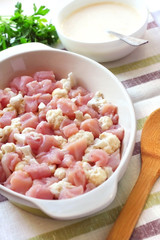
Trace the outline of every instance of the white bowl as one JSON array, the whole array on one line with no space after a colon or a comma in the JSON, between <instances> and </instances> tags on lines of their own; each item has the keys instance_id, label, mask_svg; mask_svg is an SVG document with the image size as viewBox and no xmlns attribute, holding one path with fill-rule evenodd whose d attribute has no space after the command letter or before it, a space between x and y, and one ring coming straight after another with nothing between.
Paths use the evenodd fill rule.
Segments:
<instances>
[{"instance_id":1,"label":"white bowl","mask_svg":"<svg viewBox=\"0 0 160 240\"><path fill-rule=\"evenodd\" d=\"M79 84L85 87L90 91L95 92L98 90L102 92L107 100L118 106L119 122L124 128L125 134L122 146L121 161L118 167L110 178L102 184L93 190L80 196L71 199L59 200L44 200L28 197L15 192L1 185L0 186L0 192L12 202L26 210L37 213L41 211L51 217L59 219L72 219L90 215L103 209L107 206L114 200L117 190L117 186L119 181L125 172L132 153L135 141L136 123L134 109L131 101L126 91L120 82L111 72L101 65L90 59L80 55L61 50L52 49L42 44L36 44L26 44L17 46L3 51L0 56L0 87L2 88L6 87L11 79L16 76L22 74L31 74L36 71L43 70L53 70L58 79L66 77L68 73L73 72Z\"/></svg>"},{"instance_id":2,"label":"white bowl","mask_svg":"<svg viewBox=\"0 0 160 240\"><path fill-rule=\"evenodd\" d=\"M70 51L86 56L95 60L99 62L106 62L116 60L121 58L127 55L133 51L136 47L131 46L118 39L108 42L87 42L79 41L65 35L63 31L61 26L64 19L72 13L80 8L91 4L103 2L108 2L123 3L135 8L141 16L142 20L137 27L136 31L133 31L130 36L141 38L143 35L147 27L148 17L148 11L143 1L135 0L100 0L102 1L96 0L74 0L65 5L60 9L56 15L55 20L55 24L57 32L62 43L65 48ZM85 28L85 25L81 27ZM116 14L114 17L116 18ZM128 24L128 22L125 23Z\"/></svg>"}]
</instances>

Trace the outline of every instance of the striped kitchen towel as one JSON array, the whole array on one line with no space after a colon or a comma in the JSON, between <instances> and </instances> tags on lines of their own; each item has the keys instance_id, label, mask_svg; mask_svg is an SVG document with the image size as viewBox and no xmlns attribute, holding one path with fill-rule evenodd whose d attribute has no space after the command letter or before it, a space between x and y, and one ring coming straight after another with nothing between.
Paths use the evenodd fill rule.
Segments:
<instances>
[{"instance_id":1,"label":"striped kitchen towel","mask_svg":"<svg viewBox=\"0 0 160 240\"><path fill-rule=\"evenodd\" d=\"M128 56L120 60L110 63L102 64L115 74L125 87L133 101L136 114L137 124L137 129L136 142L133 154L126 172L119 184L118 191L115 199L112 204L102 211L92 216L81 219L69 221L60 221L52 219L44 218L30 214L25 211L18 208L10 203L7 199L0 195L0 239L7 240L80 240L105 240L107 235L123 206L139 175L141 161L140 158L140 140L142 128L147 117L151 112L160 106L160 30L151 17L144 38L149 40L149 43L136 49ZM156 240L160 239L160 181L159 178L153 187L134 231L131 237L131 240Z\"/></svg>"}]
</instances>

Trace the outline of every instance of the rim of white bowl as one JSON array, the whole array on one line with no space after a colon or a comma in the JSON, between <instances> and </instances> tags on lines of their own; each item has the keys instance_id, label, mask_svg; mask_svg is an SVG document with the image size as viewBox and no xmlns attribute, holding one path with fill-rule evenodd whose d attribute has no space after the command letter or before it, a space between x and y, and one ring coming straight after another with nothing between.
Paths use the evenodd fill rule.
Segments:
<instances>
[{"instance_id":1,"label":"rim of white bowl","mask_svg":"<svg viewBox=\"0 0 160 240\"><path fill-rule=\"evenodd\" d=\"M65 10L67 8L75 2L75 0L72 0L66 4L60 9L56 15L55 22L56 29L58 34L60 35L67 40L73 42L71 43L75 43L79 44L84 45L88 44L92 46L93 45L104 45L109 44L107 45L114 44L125 44L124 42L119 39L117 39L110 41L95 42L79 41L65 35L61 29L60 25L61 21L59 19ZM136 36L141 29L147 25L149 15L149 11L145 3L143 1L143 9L144 15L142 23L139 25L139 29L138 27L137 30L127 36L137 37ZM114 2L114 0L110 1L111 0L101 0L100 2ZM78 7L73 11L69 12L68 16L69 15L73 12L81 8L82 7ZM83 6L92 5L92 3L91 3ZM120 0L120 4L122 2L123 4L123 0ZM128 5L132 6L132 4L125 4ZM99 3L99 1L97 0L97 3ZM138 7L137 10L139 10Z\"/></svg>"},{"instance_id":2,"label":"rim of white bowl","mask_svg":"<svg viewBox=\"0 0 160 240\"><path fill-rule=\"evenodd\" d=\"M91 191L76 197L68 199L54 200L48 200L32 198L13 191L0 184L0 189L5 192L19 198L19 199L23 199L37 205L39 209L40 209L48 215L57 219L75 219L81 217L87 216L97 212L103 209L106 204L106 198L102 205L97 204L97 208L90 210L86 212L82 212L81 214L71 213L70 211L70 215L60 214L53 214L49 212L45 212L44 207L41 207L41 205L51 203L58 205L62 205L65 203L72 204L75 198L79 202L83 199L87 198L92 195L95 195L95 191L100 192L104 190L109 183L113 181L114 184L112 197L107 205L108 206L114 199L117 192L117 186L119 181L124 174L128 165L135 144L136 128L136 122L135 113L134 109L133 104L129 95L122 84L115 75L106 68L99 63L89 58L76 53L71 52L59 49L55 49L50 47L46 48L42 48L39 44L36 49L32 49L32 43L25 43L26 48L22 49L22 45L19 45L6 50L4 50L3 60L0 60L3 61L16 56L21 55L25 53L40 52L58 52L64 54L68 54L86 60L84 61L89 61L93 64L97 65L98 67L102 68L102 70L107 72L116 82L123 92L128 100L130 106L131 120L132 124L132 129L127 148L124 153L122 160L117 168L113 174L103 183ZM11 51L11 56L5 56L5 51ZM11 50L14 48L20 48L20 52L15 52ZM26 49L28 44L29 49ZM35 45L33 42L33 47ZM125 167L124 169L124 165L126 165Z\"/></svg>"}]
</instances>

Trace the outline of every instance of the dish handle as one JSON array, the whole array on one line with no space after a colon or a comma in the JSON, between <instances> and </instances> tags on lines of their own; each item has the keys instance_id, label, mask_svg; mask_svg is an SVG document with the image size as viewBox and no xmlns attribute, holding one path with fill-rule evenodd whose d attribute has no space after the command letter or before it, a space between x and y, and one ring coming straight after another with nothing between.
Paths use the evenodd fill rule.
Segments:
<instances>
[{"instance_id":1,"label":"dish handle","mask_svg":"<svg viewBox=\"0 0 160 240\"><path fill-rule=\"evenodd\" d=\"M111 178L110 184L105 184L105 183L99 186L99 190L96 195L94 190L80 196L68 199L56 200L44 200L32 198L29 199L30 203L31 202L35 205L46 214L52 218L62 220L70 220L85 217L96 213L102 210L108 206L112 203L117 193L117 187L118 183L117 179L113 178L112 180ZM109 178L108 181L110 180Z\"/></svg>"}]
</instances>

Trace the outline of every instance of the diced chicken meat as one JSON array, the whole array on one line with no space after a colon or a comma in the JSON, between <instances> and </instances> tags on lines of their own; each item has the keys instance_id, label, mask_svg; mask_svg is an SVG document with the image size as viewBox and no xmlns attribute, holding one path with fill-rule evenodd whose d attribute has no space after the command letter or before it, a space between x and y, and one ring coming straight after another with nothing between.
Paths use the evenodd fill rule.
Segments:
<instances>
[{"instance_id":1,"label":"diced chicken meat","mask_svg":"<svg viewBox=\"0 0 160 240\"><path fill-rule=\"evenodd\" d=\"M0 184L14 191L30 197L42 199L54 200L73 198L91 191L104 182L109 178L120 164L120 151L124 136L124 131L123 127L119 125L118 107L107 101L101 92L93 93L81 86L77 85L73 73L69 73L67 77L57 80L53 70L36 71L32 76L16 76L10 83L8 88L0 89Z\"/></svg>"}]
</instances>

